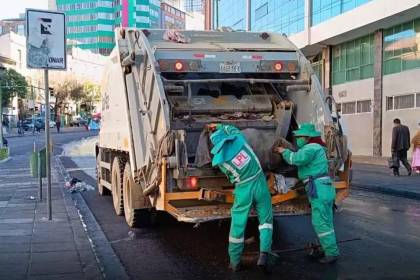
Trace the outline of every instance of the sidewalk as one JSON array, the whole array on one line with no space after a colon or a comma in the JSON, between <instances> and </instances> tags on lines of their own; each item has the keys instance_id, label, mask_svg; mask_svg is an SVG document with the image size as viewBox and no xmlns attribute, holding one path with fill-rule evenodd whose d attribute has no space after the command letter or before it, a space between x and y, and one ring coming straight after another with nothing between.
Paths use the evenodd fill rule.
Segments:
<instances>
[{"instance_id":1,"label":"sidewalk","mask_svg":"<svg viewBox=\"0 0 420 280\"><path fill-rule=\"evenodd\" d=\"M357 188L369 191L377 192L420 200L420 176L416 176L414 172L412 176L406 176L407 172L404 167L400 168L401 177L394 177L391 170L386 165L370 164L353 162L353 174L352 187L357 189Z\"/></svg>"},{"instance_id":2,"label":"sidewalk","mask_svg":"<svg viewBox=\"0 0 420 280\"><path fill-rule=\"evenodd\" d=\"M28 156L14 156L10 161L0 164L0 279L103 279L90 242L80 219L79 214L69 194L63 190L64 181L57 171L56 162L52 156L52 198L53 220L48 221L47 196L46 183L44 183L43 202L38 201L38 179L31 178L29 169Z\"/></svg>"}]
</instances>

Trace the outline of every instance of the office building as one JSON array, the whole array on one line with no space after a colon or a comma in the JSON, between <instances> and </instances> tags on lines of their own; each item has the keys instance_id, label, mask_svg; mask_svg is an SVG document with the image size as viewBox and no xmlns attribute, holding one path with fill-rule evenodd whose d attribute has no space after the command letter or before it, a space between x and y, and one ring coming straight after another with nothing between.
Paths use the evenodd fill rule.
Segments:
<instances>
[{"instance_id":1,"label":"office building","mask_svg":"<svg viewBox=\"0 0 420 280\"><path fill-rule=\"evenodd\" d=\"M69 45L87 49L93 52L106 55L110 53L114 46L114 31L115 27L158 28L160 23L159 18L160 0L94 0L90 1L82 0L56 0L55 5L58 11L62 11L66 14L67 26L67 38L70 40Z\"/></svg>"},{"instance_id":2,"label":"office building","mask_svg":"<svg viewBox=\"0 0 420 280\"><path fill-rule=\"evenodd\" d=\"M318 76L326 94L332 94L340 109L353 153L359 155L389 156L393 123L393 118L398 118L414 132L419 129L420 117L420 55L420 1L408 0L403 1L381 0L234 0L222 0L216 1L208 0L205 5L206 9L206 25L208 29L229 26L236 30L247 30L247 13L250 17L250 31L272 31L286 34L304 53L311 61L315 72Z\"/></svg>"}]
</instances>

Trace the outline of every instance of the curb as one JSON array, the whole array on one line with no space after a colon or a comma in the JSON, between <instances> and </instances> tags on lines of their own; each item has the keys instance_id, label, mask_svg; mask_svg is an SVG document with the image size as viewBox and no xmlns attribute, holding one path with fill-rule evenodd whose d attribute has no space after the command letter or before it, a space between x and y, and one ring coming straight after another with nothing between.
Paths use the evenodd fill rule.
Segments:
<instances>
[{"instance_id":1,"label":"curb","mask_svg":"<svg viewBox=\"0 0 420 280\"><path fill-rule=\"evenodd\" d=\"M79 213L80 218L87 234L98 265L100 268L103 275L104 279L129 279L124 267L117 256L97 221L80 193L74 193L72 196L73 201ZM70 177L63 165L58 155L54 157L59 167L59 171L66 180Z\"/></svg>"},{"instance_id":2,"label":"curb","mask_svg":"<svg viewBox=\"0 0 420 280\"><path fill-rule=\"evenodd\" d=\"M420 200L420 193L413 192L404 190L398 190L372 185L365 185L367 184L361 185L352 183L351 186L352 189L357 189L366 191L371 192L379 193L396 196L415 200Z\"/></svg>"}]
</instances>

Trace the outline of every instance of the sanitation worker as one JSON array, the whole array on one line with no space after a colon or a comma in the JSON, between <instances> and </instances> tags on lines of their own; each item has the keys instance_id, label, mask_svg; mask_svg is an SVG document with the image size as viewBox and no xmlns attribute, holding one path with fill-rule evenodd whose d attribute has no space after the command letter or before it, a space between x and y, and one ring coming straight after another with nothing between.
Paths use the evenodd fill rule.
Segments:
<instances>
[{"instance_id":1,"label":"sanitation worker","mask_svg":"<svg viewBox=\"0 0 420 280\"><path fill-rule=\"evenodd\" d=\"M312 215L312 224L317 235L325 255L318 260L322 263L332 263L338 260L339 251L337 246L333 222L333 208L336 192L331 179L328 175L328 162L326 156L325 148L319 142L321 133L316 130L314 125L309 123L303 123L298 130L293 131L298 149L297 153L282 147L276 147L275 151L282 154L284 160L289 164L297 166L299 179L306 183L305 188L311 205Z\"/></svg>"},{"instance_id":2,"label":"sanitation worker","mask_svg":"<svg viewBox=\"0 0 420 280\"><path fill-rule=\"evenodd\" d=\"M264 269L268 269L269 261L272 257L271 251L273 222L271 198L265 177L259 161L257 157L241 132L235 127L230 125L216 124L209 124L208 129L212 132L210 139L213 145L211 152L213 156L212 163L213 167L217 165L235 187L234 192L234 201L231 211L231 224L229 238L229 246L228 251L230 259L230 266L233 271L239 271L241 257L244 246L244 234L249 214L251 207L255 206L259 222L260 242L260 253L257 265Z\"/></svg>"}]
</instances>

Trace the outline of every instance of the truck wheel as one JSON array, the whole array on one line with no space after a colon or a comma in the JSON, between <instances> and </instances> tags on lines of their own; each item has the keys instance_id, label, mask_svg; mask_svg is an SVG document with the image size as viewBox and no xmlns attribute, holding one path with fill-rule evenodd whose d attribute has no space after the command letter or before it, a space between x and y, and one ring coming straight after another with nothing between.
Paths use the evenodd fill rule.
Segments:
<instances>
[{"instance_id":1,"label":"truck wheel","mask_svg":"<svg viewBox=\"0 0 420 280\"><path fill-rule=\"evenodd\" d=\"M118 216L122 216L124 214L123 197L123 188L122 184L123 184L122 172L123 164L121 160L118 156L116 156L113 161L112 165L111 178L111 184L112 192L113 204L115 211Z\"/></svg>"},{"instance_id":2,"label":"truck wheel","mask_svg":"<svg viewBox=\"0 0 420 280\"><path fill-rule=\"evenodd\" d=\"M100 155L99 152L96 158L96 167L97 183L97 187L98 191L101 196L110 195L110 190L103 186L100 182L102 175L101 177L100 159Z\"/></svg>"},{"instance_id":3,"label":"truck wheel","mask_svg":"<svg viewBox=\"0 0 420 280\"><path fill-rule=\"evenodd\" d=\"M131 170L130 164L127 162L124 169L123 182L123 196L125 217L127 224L131 227L149 226L151 223L151 216L149 208L151 208L150 203L147 198L143 196L142 190L140 186L134 182Z\"/></svg>"}]
</instances>

